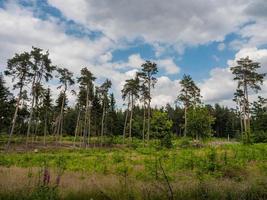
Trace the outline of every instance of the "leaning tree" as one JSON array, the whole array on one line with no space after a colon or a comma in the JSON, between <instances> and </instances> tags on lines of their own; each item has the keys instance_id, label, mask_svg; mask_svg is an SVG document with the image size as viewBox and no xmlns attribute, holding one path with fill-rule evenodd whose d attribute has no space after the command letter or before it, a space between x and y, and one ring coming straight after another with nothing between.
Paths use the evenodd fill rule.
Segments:
<instances>
[{"instance_id":1,"label":"leaning tree","mask_svg":"<svg viewBox=\"0 0 267 200\"><path fill-rule=\"evenodd\" d=\"M18 89L18 93L16 101L16 106L15 111L13 116L12 125L9 135L8 144L7 142L7 147L8 149L12 138L12 137L16 123L19 107L24 93L25 95L26 90L24 90L25 87L30 81L31 76L30 71L31 63L30 58L30 54L26 52L19 54L15 54L14 58L9 59L7 63L7 70L5 70L5 74L6 76L10 76L12 79L13 85L13 89Z\"/></svg>"},{"instance_id":2,"label":"leaning tree","mask_svg":"<svg viewBox=\"0 0 267 200\"><path fill-rule=\"evenodd\" d=\"M238 85L237 88L242 90L244 95L243 109L244 119L243 117L244 122L245 140L246 143L250 143L250 122L249 93L249 89L251 89L256 92L257 92L261 89L260 85L262 85L263 81L264 78L266 74L264 73L259 73L258 70L260 68L260 64L257 62L252 61L249 57L245 57L247 58L242 58L237 61L237 65L233 67L230 68L234 76L234 80L237 81Z\"/></svg>"},{"instance_id":3,"label":"leaning tree","mask_svg":"<svg viewBox=\"0 0 267 200\"><path fill-rule=\"evenodd\" d=\"M61 105L60 109L59 114L56 120L55 134L58 141L58 139L59 135L60 137L60 142L61 144L62 138L63 119L63 118L65 101L66 99L66 92L68 91L69 87L75 83L73 77L73 73L68 70L69 69L63 68L59 68L57 69L58 73L57 77L59 78L60 86L58 86L58 90L59 89L63 88L60 93L62 96ZM74 92L73 90L72 92Z\"/></svg>"},{"instance_id":4,"label":"leaning tree","mask_svg":"<svg viewBox=\"0 0 267 200\"><path fill-rule=\"evenodd\" d=\"M28 142L32 124L34 108L38 113L37 105L38 107L39 99L40 89L42 89L42 82L43 80L48 81L52 78L52 73L55 68L52 64L52 63L49 57L49 53L47 50L44 54L42 49L34 47L32 47L32 52L31 50L30 55L31 65L29 73L31 73L32 79L31 78L32 83L31 90L31 95L32 97L31 102L30 115L28 123L27 135L26 142L26 146L28 146Z\"/></svg>"},{"instance_id":5,"label":"leaning tree","mask_svg":"<svg viewBox=\"0 0 267 200\"><path fill-rule=\"evenodd\" d=\"M177 101L182 102L182 103L184 107L184 136L188 135L187 134L187 115L188 109L192 106L194 107L201 102L200 100L201 96L200 94L200 90L197 86L193 80L190 75L184 75L182 80L180 82L181 87L180 93L177 98Z\"/></svg>"}]
</instances>

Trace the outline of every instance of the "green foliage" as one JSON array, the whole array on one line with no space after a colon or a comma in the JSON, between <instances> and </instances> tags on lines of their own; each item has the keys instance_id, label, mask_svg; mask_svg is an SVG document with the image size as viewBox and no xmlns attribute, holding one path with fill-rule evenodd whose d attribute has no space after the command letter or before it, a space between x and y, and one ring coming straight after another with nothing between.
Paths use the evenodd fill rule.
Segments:
<instances>
[{"instance_id":1,"label":"green foliage","mask_svg":"<svg viewBox=\"0 0 267 200\"><path fill-rule=\"evenodd\" d=\"M267 132L266 132L262 130L263 131L254 131L252 134L252 139L253 143L267 143Z\"/></svg>"},{"instance_id":2,"label":"green foliage","mask_svg":"<svg viewBox=\"0 0 267 200\"><path fill-rule=\"evenodd\" d=\"M188 116L188 122L187 126L188 132L189 135L198 139L203 138L210 137L211 135L211 130L212 132L211 126L214 122L214 119L210 114L207 108L198 106L194 108L192 106L188 111L187 118Z\"/></svg>"},{"instance_id":3,"label":"green foliage","mask_svg":"<svg viewBox=\"0 0 267 200\"><path fill-rule=\"evenodd\" d=\"M171 138L172 140L171 126L172 128L172 121L168 119L168 117L167 113L158 111L156 111L155 113L154 111L151 121L151 130L153 134L154 137L160 139L161 145L162 146L170 148L172 145Z\"/></svg>"}]
</instances>

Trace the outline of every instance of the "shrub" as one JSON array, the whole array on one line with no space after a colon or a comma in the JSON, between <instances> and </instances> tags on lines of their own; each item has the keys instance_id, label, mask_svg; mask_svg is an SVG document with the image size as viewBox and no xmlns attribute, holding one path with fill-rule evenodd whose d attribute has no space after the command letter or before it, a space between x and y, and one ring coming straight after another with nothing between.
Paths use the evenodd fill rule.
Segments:
<instances>
[{"instance_id":1,"label":"shrub","mask_svg":"<svg viewBox=\"0 0 267 200\"><path fill-rule=\"evenodd\" d=\"M158 111L156 111L155 113L154 111L151 121L151 130L155 137L161 140L160 141L161 146L167 147L168 148L172 147L171 134L171 128L173 123L172 121L168 119L168 117L167 113Z\"/></svg>"},{"instance_id":2,"label":"shrub","mask_svg":"<svg viewBox=\"0 0 267 200\"><path fill-rule=\"evenodd\" d=\"M253 131L252 138L253 143L267 143L267 132L261 131L255 131L254 133Z\"/></svg>"}]
</instances>

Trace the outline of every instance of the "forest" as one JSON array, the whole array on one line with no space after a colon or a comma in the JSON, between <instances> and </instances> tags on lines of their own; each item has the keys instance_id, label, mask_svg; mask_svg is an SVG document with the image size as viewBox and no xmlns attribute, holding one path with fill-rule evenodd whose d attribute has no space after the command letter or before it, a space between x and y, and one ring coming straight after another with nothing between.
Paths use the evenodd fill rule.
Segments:
<instances>
[{"instance_id":1,"label":"forest","mask_svg":"<svg viewBox=\"0 0 267 200\"><path fill-rule=\"evenodd\" d=\"M232 97L236 107L227 107L219 104L209 105L203 101L200 89L189 74L185 74L179 82L181 89L172 92L178 95L176 101L161 107L151 106L153 88L157 85L158 64L148 60L142 64L134 77L125 81L121 91L121 97L125 106L116 105L118 101L112 92L112 82L108 78L100 84L95 83L98 79L87 67L83 67L77 77L69 69L59 67L53 64L48 51L33 46L31 51L16 54L7 61L6 67L0 76L0 199L248 199L267 199L267 98L260 96L256 99L251 100L250 95L260 92L266 73L260 73L261 64L246 57L239 59L231 69L236 85L236 90ZM70 95L75 97L75 102L70 101ZM52 82L56 89L51 87Z\"/></svg>"}]
</instances>

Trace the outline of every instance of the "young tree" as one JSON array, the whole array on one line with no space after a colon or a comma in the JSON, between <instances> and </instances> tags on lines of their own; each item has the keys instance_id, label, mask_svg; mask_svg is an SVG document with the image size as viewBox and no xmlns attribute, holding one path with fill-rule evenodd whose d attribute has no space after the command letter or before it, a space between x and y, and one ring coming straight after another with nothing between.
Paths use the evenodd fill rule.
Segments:
<instances>
[{"instance_id":1,"label":"young tree","mask_svg":"<svg viewBox=\"0 0 267 200\"><path fill-rule=\"evenodd\" d=\"M57 116L56 125L56 132L57 138L58 138L60 134L60 142L61 144L62 137L63 119L63 115L64 109L66 102L66 93L69 87L75 83L73 79L73 73L68 70L69 69L63 68L59 68L57 69L59 76L59 81L61 84L58 88L58 89L63 88L63 89L60 94L61 94L61 99L62 97L60 111L58 118Z\"/></svg>"},{"instance_id":2,"label":"young tree","mask_svg":"<svg viewBox=\"0 0 267 200\"><path fill-rule=\"evenodd\" d=\"M197 106L194 108L195 107L190 107L188 110L187 116L188 120L187 125L188 132L191 136L196 138L197 139L203 138L211 136L211 126L214 122L214 119L209 112L209 110L205 107Z\"/></svg>"},{"instance_id":3,"label":"young tree","mask_svg":"<svg viewBox=\"0 0 267 200\"><path fill-rule=\"evenodd\" d=\"M111 93L109 97L110 101L109 99L110 104L109 105L108 114L107 125L108 125L107 129L112 137L116 132L116 128L118 125L118 118L116 110L116 101L113 93Z\"/></svg>"},{"instance_id":4,"label":"young tree","mask_svg":"<svg viewBox=\"0 0 267 200\"><path fill-rule=\"evenodd\" d=\"M257 132L260 131L267 131L267 99L260 96L259 95L257 101L254 101L252 104L251 112L252 116L252 121L253 131Z\"/></svg>"},{"instance_id":5,"label":"young tree","mask_svg":"<svg viewBox=\"0 0 267 200\"><path fill-rule=\"evenodd\" d=\"M31 99L30 117L28 123L27 135L26 142L26 146L28 145L28 141L31 129L33 115L34 107L35 109L38 104L39 98L38 91L36 90L41 89L43 79L47 82L48 80L52 78L52 73L55 68L52 64L50 59L49 58L49 53L47 50L44 54L42 49L34 47L32 47L32 51L30 53L31 66L30 71L32 78L32 85L31 89L32 101ZM38 113L38 109L36 109L37 111Z\"/></svg>"},{"instance_id":6,"label":"young tree","mask_svg":"<svg viewBox=\"0 0 267 200\"><path fill-rule=\"evenodd\" d=\"M86 99L85 107L84 126L84 132L83 130L84 141L83 141L85 146L89 143L91 131L91 110L93 94L93 90L94 86L93 81L95 81L96 78L93 75L87 68L83 68L81 71L81 75L78 79L78 83L80 83L80 90L84 90L85 91ZM88 138L88 140L85 139Z\"/></svg>"},{"instance_id":7,"label":"young tree","mask_svg":"<svg viewBox=\"0 0 267 200\"><path fill-rule=\"evenodd\" d=\"M146 63L142 64L142 68L140 72L138 72L138 76L140 79L142 85L141 86L141 91L143 98L144 104L144 108L145 108L147 103L147 138L149 141L150 135L150 126L151 110L150 106L151 102L151 89L154 88L155 85L157 80L155 76L156 75L158 71L157 66L157 64L150 61L146 61Z\"/></svg>"},{"instance_id":8,"label":"young tree","mask_svg":"<svg viewBox=\"0 0 267 200\"><path fill-rule=\"evenodd\" d=\"M184 136L188 135L187 134L187 113L188 109L192 106L194 107L201 102L200 100L201 96L200 94L200 90L196 85L192 79L190 75L184 75L182 81L181 79L180 84L182 88L180 91L180 93L177 98L177 101L182 102L182 103L184 107Z\"/></svg>"},{"instance_id":9,"label":"young tree","mask_svg":"<svg viewBox=\"0 0 267 200\"><path fill-rule=\"evenodd\" d=\"M130 79L126 80L126 81L122 90L122 96L123 100L128 99L128 107L127 112L128 114L129 105L131 105L130 119L129 126L129 137L131 141L132 133L132 127L133 111L135 102L139 97L139 92L140 90L139 79L137 75L134 79ZM127 115L126 113L126 118L125 122L127 122ZM124 133L124 138L125 136L125 132ZM125 130L125 128L123 129ZM126 126L126 123L125 124Z\"/></svg>"},{"instance_id":10,"label":"young tree","mask_svg":"<svg viewBox=\"0 0 267 200\"><path fill-rule=\"evenodd\" d=\"M29 83L31 74L30 73L29 74L31 65L30 58L30 54L26 52L19 54L15 54L14 58L9 59L7 63L7 70L5 71L5 75L12 77L12 82L15 82L13 86L13 89L19 89L18 94L16 102L16 106L12 122L12 126L9 135L9 139L7 144L7 148L9 148L9 147L12 137L16 123L17 116L22 96L24 92L23 90L25 86Z\"/></svg>"},{"instance_id":11,"label":"young tree","mask_svg":"<svg viewBox=\"0 0 267 200\"><path fill-rule=\"evenodd\" d=\"M152 116L151 123L151 130L155 138L156 138L160 139L161 145L162 146L169 148L172 146L172 140L171 142L172 135L171 130L173 123L168 117L168 114L165 112L159 111L155 111Z\"/></svg>"},{"instance_id":12,"label":"young tree","mask_svg":"<svg viewBox=\"0 0 267 200\"><path fill-rule=\"evenodd\" d=\"M98 89L99 88L96 88L94 93L92 103L92 120L93 124L92 128L93 128L92 130L96 136L98 136L100 135L101 127L101 123L98 123L101 121L102 113L102 109L100 95Z\"/></svg>"},{"instance_id":13,"label":"young tree","mask_svg":"<svg viewBox=\"0 0 267 200\"><path fill-rule=\"evenodd\" d=\"M260 86L263 82L263 80L266 74L262 73L258 73L257 71L260 67L260 64L249 59L249 57L245 57L247 58L241 58L241 59L237 61L237 66L231 67L231 70L234 76L234 81L235 79L238 83L238 84L237 88L242 90L244 95L243 109L244 115L244 128L246 136L246 143L250 143L250 116L249 99L248 94L249 96L249 89L251 89L257 92L262 89L261 88Z\"/></svg>"},{"instance_id":14,"label":"young tree","mask_svg":"<svg viewBox=\"0 0 267 200\"><path fill-rule=\"evenodd\" d=\"M108 92L111 87L112 84L110 80L108 79L106 79L106 80L101 86L97 88L100 95L100 97L102 104L102 111L101 128L101 147L103 143L104 129L104 123L106 115L107 108L108 102L109 101L108 98Z\"/></svg>"}]
</instances>

